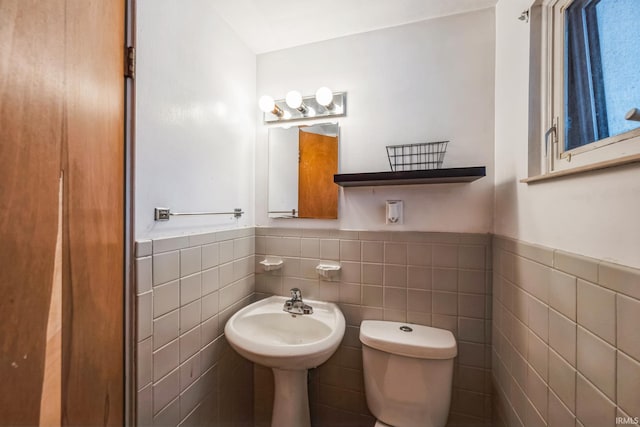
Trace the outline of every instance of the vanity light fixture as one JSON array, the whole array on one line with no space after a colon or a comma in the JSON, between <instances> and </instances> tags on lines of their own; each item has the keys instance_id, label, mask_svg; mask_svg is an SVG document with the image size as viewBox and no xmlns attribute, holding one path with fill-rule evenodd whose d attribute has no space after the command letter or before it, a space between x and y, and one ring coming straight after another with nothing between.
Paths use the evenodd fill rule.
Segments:
<instances>
[{"instance_id":1,"label":"vanity light fixture","mask_svg":"<svg viewBox=\"0 0 640 427\"><path fill-rule=\"evenodd\" d=\"M300 113L305 114L308 112L308 107L304 104L302 94L296 90L292 90L287 93L285 99L287 104L290 108L298 110Z\"/></svg>"},{"instance_id":2,"label":"vanity light fixture","mask_svg":"<svg viewBox=\"0 0 640 427\"><path fill-rule=\"evenodd\" d=\"M301 120L324 117L344 116L346 112L346 92L333 92L327 87L321 87L314 96L303 96L299 91L293 90L287 93L285 99L275 100L271 97L267 95L262 96L259 101L259 107L264 113L263 117L264 123L282 122L286 121Z\"/></svg>"},{"instance_id":3,"label":"vanity light fixture","mask_svg":"<svg viewBox=\"0 0 640 427\"><path fill-rule=\"evenodd\" d=\"M265 113L270 113L279 118L284 118L284 112L275 102L273 98L267 95L263 95L259 100L259 108Z\"/></svg>"},{"instance_id":4,"label":"vanity light fixture","mask_svg":"<svg viewBox=\"0 0 640 427\"><path fill-rule=\"evenodd\" d=\"M315 96L316 102L324 107L328 110L332 110L336 107L333 101L333 93L328 87L324 86L324 87L319 88L316 92Z\"/></svg>"}]
</instances>

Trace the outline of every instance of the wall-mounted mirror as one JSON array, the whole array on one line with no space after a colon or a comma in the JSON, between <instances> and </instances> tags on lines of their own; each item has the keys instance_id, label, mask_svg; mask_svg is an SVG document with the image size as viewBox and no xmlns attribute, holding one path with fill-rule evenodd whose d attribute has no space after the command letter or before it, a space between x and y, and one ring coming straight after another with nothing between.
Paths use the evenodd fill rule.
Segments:
<instances>
[{"instance_id":1,"label":"wall-mounted mirror","mask_svg":"<svg viewBox=\"0 0 640 427\"><path fill-rule=\"evenodd\" d=\"M304 126L293 126L289 128L269 128L269 171L268 194L269 218L302 218L337 219L338 187L333 181L334 174L338 173L338 150L339 128L338 123L323 123Z\"/></svg>"}]
</instances>

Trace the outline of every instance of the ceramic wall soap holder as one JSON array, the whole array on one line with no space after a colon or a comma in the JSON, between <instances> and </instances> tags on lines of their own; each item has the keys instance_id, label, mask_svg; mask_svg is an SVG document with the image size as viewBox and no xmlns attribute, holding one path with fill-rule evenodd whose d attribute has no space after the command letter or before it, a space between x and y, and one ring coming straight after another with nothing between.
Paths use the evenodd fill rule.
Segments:
<instances>
[{"instance_id":1,"label":"ceramic wall soap holder","mask_svg":"<svg viewBox=\"0 0 640 427\"><path fill-rule=\"evenodd\" d=\"M340 264L336 262L328 261L323 261L316 267L316 271L320 277L326 280L333 280L338 274L341 268Z\"/></svg>"},{"instance_id":2,"label":"ceramic wall soap holder","mask_svg":"<svg viewBox=\"0 0 640 427\"><path fill-rule=\"evenodd\" d=\"M264 260L259 262L263 267L265 271L269 271L280 270L285 262L279 257L267 256Z\"/></svg>"}]
</instances>

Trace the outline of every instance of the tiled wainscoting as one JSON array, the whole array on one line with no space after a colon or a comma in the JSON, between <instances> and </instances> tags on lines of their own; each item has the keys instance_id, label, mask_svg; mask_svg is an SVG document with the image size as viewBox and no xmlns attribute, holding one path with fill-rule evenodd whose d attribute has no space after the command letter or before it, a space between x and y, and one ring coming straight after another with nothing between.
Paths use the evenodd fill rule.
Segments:
<instances>
[{"instance_id":1,"label":"tiled wainscoting","mask_svg":"<svg viewBox=\"0 0 640 427\"><path fill-rule=\"evenodd\" d=\"M493 347L492 356L496 426L601 427L616 426L616 417L640 417L640 270L633 269L495 236L494 241Z\"/></svg>"},{"instance_id":2,"label":"tiled wainscoting","mask_svg":"<svg viewBox=\"0 0 640 427\"><path fill-rule=\"evenodd\" d=\"M254 299L254 262L255 244L254 227L220 232L136 242L137 338L136 364L137 410L137 426L253 426L253 366L229 347L223 335L224 324L233 313Z\"/></svg>"},{"instance_id":3,"label":"tiled wainscoting","mask_svg":"<svg viewBox=\"0 0 640 427\"><path fill-rule=\"evenodd\" d=\"M469 425L488 424L491 417L490 343L491 339L491 235L472 234L401 232L365 232L324 230L256 228L256 292L258 297L273 295L289 296L289 288L298 287L306 298L337 302L344 314L347 322L345 338L334 356L325 364L310 372L310 399L313 425L326 427L343 426L373 426L374 420L368 410L364 396L361 346L358 336L360 322L364 319L383 319L435 326L452 330L458 341L459 354L455 362L454 387L449 425ZM256 426L268 426L271 414L272 396L272 376L269 370L255 366L255 408ZM315 268L321 260L339 261L342 269L336 281L319 280ZM284 261L283 269L265 273L258 262L266 255L280 255Z\"/></svg>"},{"instance_id":4,"label":"tiled wainscoting","mask_svg":"<svg viewBox=\"0 0 640 427\"><path fill-rule=\"evenodd\" d=\"M273 394L271 370L250 364L227 345L223 333L224 323L235 311L258 298L274 294L288 296L290 288L299 287L305 297L337 302L347 319L346 335L336 354L326 364L310 371L310 397L314 427L355 426L371 427L374 421L365 404L359 324L364 319L385 319L423 324L453 330L460 350L455 365L450 426L489 425L492 414L496 426L602 427L616 425L616 417L640 416L640 271L504 238L487 235L444 233L386 232L261 228L245 229L136 242L137 330L136 374L138 426L269 426ZM339 261L342 269L335 281L319 280L315 268L321 260ZM259 263L266 255L280 256L284 261L284 269L265 273ZM491 392L492 376L494 389L493 410Z\"/></svg>"}]
</instances>

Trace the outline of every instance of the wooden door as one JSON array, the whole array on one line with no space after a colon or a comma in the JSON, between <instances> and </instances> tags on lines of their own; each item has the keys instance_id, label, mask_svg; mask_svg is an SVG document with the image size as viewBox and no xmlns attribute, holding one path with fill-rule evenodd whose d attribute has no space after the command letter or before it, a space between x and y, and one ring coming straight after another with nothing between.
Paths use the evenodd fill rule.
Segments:
<instances>
[{"instance_id":1,"label":"wooden door","mask_svg":"<svg viewBox=\"0 0 640 427\"><path fill-rule=\"evenodd\" d=\"M63 255L63 302L63 384L62 415L64 425L108 425L119 426L123 425L124 355L124 178L124 1L84 0L67 0L66 63L66 121L65 189L64 222L63 228L66 246Z\"/></svg>"},{"instance_id":2,"label":"wooden door","mask_svg":"<svg viewBox=\"0 0 640 427\"><path fill-rule=\"evenodd\" d=\"M310 133L299 130L299 154L298 213L299 218L337 219L338 187L333 181L334 174L338 172L338 138L329 136Z\"/></svg>"},{"instance_id":3,"label":"wooden door","mask_svg":"<svg viewBox=\"0 0 640 427\"><path fill-rule=\"evenodd\" d=\"M123 425L124 293L124 22L125 1L81 0L0 0L0 166L3 171L0 192L0 360L0 425L40 425L43 402L59 402L42 425ZM61 362L52 364L47 351L47 327L55 322L56 302L61 310ZM57 380L43 392L45 366ZM61 268L56 275L55 263L57 242ZM52 298L52 288L61 291Z\"/></svg>"},{"instance_id":4,"label":"wooden door","mask_svg":"<svg viewBox=\"0 0 640 427\"><path fill-rule=\"evenodd\" d=\"M0 180L0 417L1 425L38 425L45 356L46 331L53 279L59 207L58 199L64 116L64 0L55 0L43 2L18 0L0 0L0 159L3 176Z\"/></svg>"}]
</instances>

